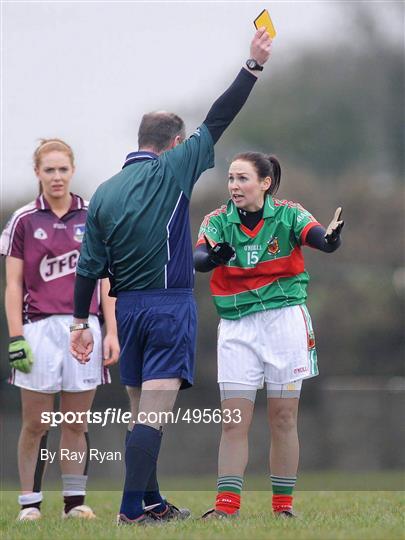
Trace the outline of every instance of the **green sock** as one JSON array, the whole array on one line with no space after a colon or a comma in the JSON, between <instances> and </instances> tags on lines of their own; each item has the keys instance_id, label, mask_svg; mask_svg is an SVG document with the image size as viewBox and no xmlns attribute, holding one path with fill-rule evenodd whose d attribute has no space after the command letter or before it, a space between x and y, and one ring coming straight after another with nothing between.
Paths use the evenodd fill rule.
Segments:
<instances>
[{"instance_id":1,"label":"green sock","mask_svg":"<svg viewBox=\"0 0 405 540\"><path fill-rule=\"evenodd\" d=\"M296 483L297 477L281 477L273 475L270 475L271 480L272 484L272 488L273 494L278 495L292 495Z\"/></svg>"},{"instance_id":2,"label":"green sock","mask_svg":"<svg viewBox=\"0 0 405 540\"><path fill-rule=\"evenodd\" d=\"M236 494L240 495L242 490L243 482L243 477L235 476L222 476L218 477L217 484L217 489L218 493L224 492L224 491L236 493Z\"/></svg>"}]
</instances>

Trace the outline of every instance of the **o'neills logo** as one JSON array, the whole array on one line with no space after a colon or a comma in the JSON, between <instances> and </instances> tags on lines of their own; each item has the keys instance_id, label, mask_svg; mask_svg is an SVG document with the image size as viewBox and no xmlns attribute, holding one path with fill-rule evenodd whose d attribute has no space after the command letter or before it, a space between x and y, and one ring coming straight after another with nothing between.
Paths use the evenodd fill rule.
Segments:
<instances>
[{"instance_id":1,"label":"o'neills logo","mask_svg":"<svg viewBox=\"0 0 405 540\"><path fill-rule=\"evenodd\" d=\"M268 242L268 247L267 249L269 253L274 255L278 253L280 251L279 247L278 238L276 237L272 237Z\"/></svg>"},{"instance_id":2,"label":"o'neills logo","mask_svg":"<svg viewBox=\"0 0 405 540\"><path fill-rule=\"evenodd\" d=\"M45 282L57 279L75 272L77 261L79 257L79 250L74 250L50 259L47 255L41 260L40 267L40 275Z\"/></svg>"},{"instance_id":3,"label":"o'neills logo","mask_svg":"<svg viewBox=\"0 0 405 540\"><path fill-rule=\"evenodd\" d=\"M303 366L301 367L295 368L293 371L294 374L299 374L304 373L308 371L308 367L307 366Z\"/></svg>"}]
</instances>

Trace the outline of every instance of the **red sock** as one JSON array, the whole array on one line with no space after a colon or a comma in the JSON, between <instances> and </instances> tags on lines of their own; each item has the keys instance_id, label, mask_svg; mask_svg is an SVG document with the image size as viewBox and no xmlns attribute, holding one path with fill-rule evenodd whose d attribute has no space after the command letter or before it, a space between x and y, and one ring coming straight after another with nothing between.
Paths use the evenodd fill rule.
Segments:
<instances>
[{"instance_id":1,"label":"red sock","mask_svg":"<svg viewBox=\"0 0 405 540\"><path fill-rule=\"evenodd\" d=\"M224 491L217 494L215 508L216 510L224 512L228 514L233 514L240 509L241 496L235 493L231 492Z\"/></svg>"},{"instance_id":2,"label":"red sock","mask_svg":"<svg viewBox=\"0 0 405 540\"><path fill-rule=\"evenodd\" d=\"M272 505L273 511L278 512L284 511L287 510L292 510L293 496L291 495L287 495L273 494L272 501Z\"/></svg>"}]
</instances>

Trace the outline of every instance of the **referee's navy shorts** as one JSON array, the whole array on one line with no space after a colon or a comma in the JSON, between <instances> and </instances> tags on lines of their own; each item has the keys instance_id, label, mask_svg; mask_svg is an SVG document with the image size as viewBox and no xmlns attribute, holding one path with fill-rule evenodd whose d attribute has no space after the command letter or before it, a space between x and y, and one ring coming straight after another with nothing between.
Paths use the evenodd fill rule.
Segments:
<instances>
[{"instance_id":1,"label":"referee's navy shorts","mask_svg":"<svg viewBox=\"0 0 405 540\"><path fill-rule=\"evenodd\" d=\"M197 323L197 314L195 301L191 289L150 289L143 291L125 291L119 292L116 304L116 315L119 340L121 349L120 356L120 376L122 384L129 386L140 387L143 381L157 379L178 378L182 379L181 388L187 388L193 385Z\"/></svg>"}]
</instances>

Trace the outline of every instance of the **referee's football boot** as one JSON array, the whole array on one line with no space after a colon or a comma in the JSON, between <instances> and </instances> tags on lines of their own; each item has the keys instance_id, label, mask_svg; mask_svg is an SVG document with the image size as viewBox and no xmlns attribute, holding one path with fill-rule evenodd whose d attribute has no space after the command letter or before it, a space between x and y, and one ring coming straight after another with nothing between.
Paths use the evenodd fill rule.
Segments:
<instances>
[{"instance_id":1,"label":"referee's football boot","mask_svg":"<svg viewBox=\"0 0 405 540\"><path fill-rule=\"evenodd\" d=\"M233 513L231 514L218 510L214 509L216 508L211 508L201 516L201 519L214 519L218 520L225 519L235 519L239 517L239 510L237 510Z\"/></svg>"},{"instance_id":2,"label":"referee's football boot","mask_svg":"<svg viewBox=\"0 0 405 540\"><path fill-rule=\"evenodd\" d=\"M150 525L154 526L159 524L158 521L151 516L147 513L143 514L137 518L133 519L128 518L125 514L120 513L117 516L116 522L117 526L150 526Z\"/></svg>"},{"instance_id":3,"label":"referee's football boot","mask_svg":"<svg viewBox=\"0 0 405 540\"><path fill-rule=\"evenodd\" d=\"M191 511L186 508L179 508L169 502L165 500L166 509L161 512L156 512L152 509L147 509L151 507L145 507L145 514L150 516L157 521L163 523L161 522L176 521L185 520L191 517ZM157 505L151 505L152 508Z\"/></svg>"}]
</instances>

